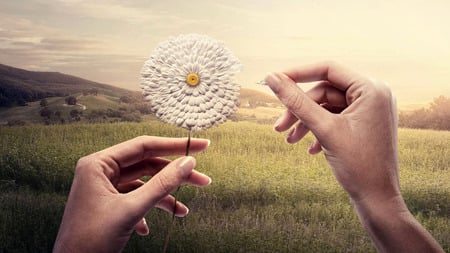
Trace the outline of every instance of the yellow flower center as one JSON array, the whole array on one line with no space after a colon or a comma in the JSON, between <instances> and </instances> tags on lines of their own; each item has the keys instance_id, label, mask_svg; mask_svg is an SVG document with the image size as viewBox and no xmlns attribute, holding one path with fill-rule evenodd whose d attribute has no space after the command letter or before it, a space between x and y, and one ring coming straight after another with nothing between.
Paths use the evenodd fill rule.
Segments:
<instances>
[{"instance_id":1,"label":"yellow flower center","mask_svg":"<svg viewBox=\"0 0 450 253\"><path fill-rule=\"evenodd\" d=\"M199 76L195 73L189 73L186 78L186 81L188 85L193 86L197 86L199 84L200 80Z\"/></svg>"}]
</instances>

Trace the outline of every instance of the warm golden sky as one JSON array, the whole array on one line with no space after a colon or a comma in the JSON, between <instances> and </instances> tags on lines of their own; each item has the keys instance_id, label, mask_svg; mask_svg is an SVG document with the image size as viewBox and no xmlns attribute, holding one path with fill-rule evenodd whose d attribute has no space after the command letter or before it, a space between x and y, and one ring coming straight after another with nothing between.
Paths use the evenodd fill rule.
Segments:
<instances>
[{"instance_id":1,"label":"warm golden sky","mask_svg":"<svg viewBox=\"0 0 450 253\"><path fill-rule=\"evenodd\" d=\"M373 77L387 81L401 104L427 102L440 95L450 96L450 0L427 1L409 0L376 1L292 0L288 1L248 0L239 1L173 0L160 1L152 0L87 0L1 0L0 5L0 63L33 70L57 71L75 75L96 81L133 89L139 89L139 73L143 62L160 41L181 33L196 33L205 34L222 41L240 58L244 66L243 72L236 77L244 87L255 88L255 83L263 78L270 71L278 71L293 66L325 60L337 60Z\"/></svg>"}]
</instances>

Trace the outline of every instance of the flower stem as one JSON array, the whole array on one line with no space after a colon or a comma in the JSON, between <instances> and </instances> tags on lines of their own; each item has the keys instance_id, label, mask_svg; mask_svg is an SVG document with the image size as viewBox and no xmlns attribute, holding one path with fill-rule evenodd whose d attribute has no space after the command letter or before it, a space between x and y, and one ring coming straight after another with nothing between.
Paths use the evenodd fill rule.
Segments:
<instances>
[{"instance_id":1,"label":"flower stem","mask_svg":"<svg viewBox=\"0 0 450 253\"><path fill-rule=\"evenodd\" d=\"M177 209L176 205L178 197L178 194L181 187L181 184L177 189L174 194L174 203L172 216L170 225L169 226L164 245L162 253L166 253L170 239L171 234L173 227L175 219L175 216ZM188 134L188 136L186 148L185 156L188 156L189 154L190 145L191 139L191 132L189 129Z\"/></svg>"}]
</instances>

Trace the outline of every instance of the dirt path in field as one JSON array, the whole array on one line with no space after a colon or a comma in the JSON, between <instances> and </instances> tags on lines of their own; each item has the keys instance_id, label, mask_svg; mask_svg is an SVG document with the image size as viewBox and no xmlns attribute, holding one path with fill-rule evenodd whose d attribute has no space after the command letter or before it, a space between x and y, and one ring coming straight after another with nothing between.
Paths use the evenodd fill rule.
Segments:
<instances>
[{"instance_id":1,"label":"dirt path in field","mask_svg":"<svg viewBox=\"0 0 450 253\"><path fill-rule=\"evenodd\" d=\"M83 105L84 104L77 103L76 106L80 106L83 111L87 109L87 106ZM70 106L74 106L73 105L69 105L65 103L63 104L62 105L66 107Z\"/></svg>"}]
</instances>

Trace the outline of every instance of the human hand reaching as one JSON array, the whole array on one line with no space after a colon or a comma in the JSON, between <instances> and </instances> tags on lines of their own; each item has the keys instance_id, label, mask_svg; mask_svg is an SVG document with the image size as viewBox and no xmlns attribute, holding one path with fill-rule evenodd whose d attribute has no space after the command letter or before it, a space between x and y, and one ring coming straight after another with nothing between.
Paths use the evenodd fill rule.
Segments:
<instances>
[{"instance_id":1,"label":"human hand reaching","mask_svg":"<svg viewBox=\"0 0 450 253\"><path fill-rule=\"evenodd\" d=\"M332 63L313 65L269 75L266 81L288 110L277 122L274 128L278 131L284 131L297 124L288 135L287 139L288 143L294 143L302 139L310 129L318 140L311 144L309 152L313 154L323 151L338 181L354 200L377 195L381 197L391 197L399 194L397 166L397 124L395 102L389 89L382 83L362 76L340 65ZM321 81L305 94L295 83L313 81ZM331 113L330 110L341 113Z\"/></svg>"},{"instance_id":2,"label":"human hand reaching","mask_svg":"<svg viewBox=\"0 0 450 253\"><path fill-rule=\"evenodd\" d=\"M308 151L313 154L323 151L338 182L349 195L356 212L380 252L443 252L439 245L415 219L408 210L401 194L399 185L397 149L397 117L396 104L389 88L381 82L364 76L337 63L327 62L295 68L281 73L272 73L267 76L265 81L288 110L275 124L275 131L285 131L295 125L287 137L287 142L294 143L302 139L309 130L318 139L311 144ZM296 83L319 82L305 94Z\"/></svg>"},{"instance_id":3,"label":"human hand reaching","mask_svg":"<svg viewBox=\"0 0 450 253\"><path fill-rule=\"evenodd\" d=\"M54 252L120 252L123 248L134 230L141 235L149 234L149 230L144 217L154 206L172 213L174 205L174 198L169 193L183 183L199 186L206 186L212 181L208 176L194 170L196 160L192 157L182 157L172 161L159 157L163 156L184 154L186 147L186 139L180 139L142 136L111 147L101 151L82 158L78 161L73 182L62 221L54 247ZM190 148L190 153L197 153L206 149L210 141L199 139L191 139ZM185 216L188 212L188 207L177 201L176 216ZM139 179L145 176L153 176L146 184Z\"/></svg>"}]
</instances>

